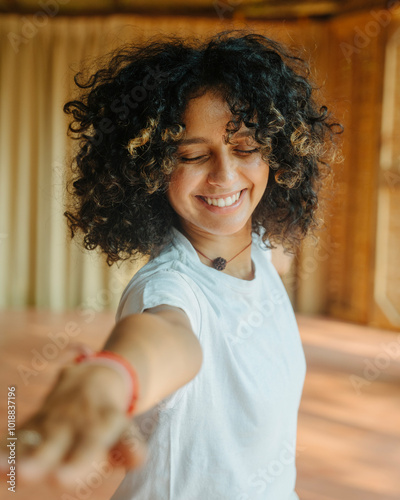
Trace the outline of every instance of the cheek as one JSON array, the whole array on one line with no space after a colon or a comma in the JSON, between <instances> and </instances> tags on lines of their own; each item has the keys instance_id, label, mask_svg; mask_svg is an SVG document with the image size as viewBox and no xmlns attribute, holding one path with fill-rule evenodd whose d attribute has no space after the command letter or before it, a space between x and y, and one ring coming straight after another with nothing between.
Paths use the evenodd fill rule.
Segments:
<instances>
[{"instance_id":1,"label":"cheek","mask_svg":"<svg viewBox=\"0 0 400 500\"><path fill-rule=\"evenodd\" d=\"M171 176L169 184L167 193L167 197L171 205L174 207L182 201L187 193L189 188L188 181L187 177L183 171L178 170L174 172Z\"/></svg>"},{"instance_id":2,"label":"cheek","mask_svg":"<svg viewBox=\"0 0 400 500\"><path fill-rule=\"evenodd\" d=\"M264 161L258 170L254 172L254 176L252 177L252 181L255 187L254 194L254 200L257 204L262 198L265 192L268 182L269 175L270 171L269 167Z\"/></svg>"},{"instance_id":3,"label":"cheek","mask_svg":"<svg viewBox=\"0 0 400 500\"><path fill-rule=\"evenodd\" d=\"M253 172L253 182L259 187L264 186L264 188L267 184L269 176L269 166L264 161L260 160L260 161L256 167Z\"/></svg>"},{"instance_id":4,"label":"cheek","mask_svg":"<svg viewBox=\"0 0 400 500\"><path fill-rule=\"evenodd\" d=\"M189 195L194 192L199 181L199 172L192 172L190 168L181 168L177 167L179 168L173 172L171 176L168 191L172 196L177 197L181 197Z\"/></svg>"},{"instance_id":5,"label":"cheek","mask_svg":"<svg viewBox=\"0 0 400 500\"><path fill-rule=\"evenodd\" d=\"M171 206L175 209L175 203L178 197L178 192L176 188L176 184L172 183L172 181L171 181L168 187L167 194L167 198Z\"/></svg>"},{"instance_id":6,"label":"cheek","mask_svg":"<svg viewBox=\"0 0 400 500\"><path fill-rule=\"evenodd\" d=\"M269 177L269 166L266 166L266 167L264 175L264 182L265 186L267 185Z\"/></svg>"}]
</instances>

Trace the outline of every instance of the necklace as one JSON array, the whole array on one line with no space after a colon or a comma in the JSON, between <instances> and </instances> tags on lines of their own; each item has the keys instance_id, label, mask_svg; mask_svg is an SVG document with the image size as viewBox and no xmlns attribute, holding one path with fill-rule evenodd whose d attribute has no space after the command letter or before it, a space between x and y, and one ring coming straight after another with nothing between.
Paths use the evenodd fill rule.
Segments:
<instances>
[{"instance_id":1,"label":"necklace","mask_svg":"<svg viewBox=\"0 0 400 500\"><path fill-rule=\"evenodd\" d=\"M214 259L212 259L207 256L197 249L197 248L193 247L197 252L207 259L213 263L213 267L217 270L221 271L225 269L227 264L237 257L239 255L245 250L252 244L252 240L250 243L237 254L229 260L228 261L222 257L218 257Z\"/></svg>"}]
</instances>

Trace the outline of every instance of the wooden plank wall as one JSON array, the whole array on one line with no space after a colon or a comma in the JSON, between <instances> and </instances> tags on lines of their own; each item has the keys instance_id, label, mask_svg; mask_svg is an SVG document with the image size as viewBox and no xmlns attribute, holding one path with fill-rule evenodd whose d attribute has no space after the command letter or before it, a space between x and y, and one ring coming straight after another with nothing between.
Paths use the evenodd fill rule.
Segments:
<instances>
[{"instance_id":1,"label":"wooden plank wall","mask_svg":"<svg viewBox=\"0 0 400 500\"><path fill-rule=\"evenodd\" d=\"M334 183L325 194L329 196L323 217L326 221L326 230L319 232L320 241L316 247L306 243L302 249L296 267L297 278L295 307L298 312L326 314L342 320L397 330L400 326L400 264L399 260L400 224L399 188L400 184L400 135L398 131L400 124L400 15L398 11L371 11L337 17L319 25L318 50L315 54L321 82L326 77L324 93L335 114L345 127L342 143L344 162L334 166ZM326 259L321 258L324 253L329 255Z\"/></svg>"},{"instance_id":2,"label":"wooden plank wall","mask_svg":"<svg viewBox=\"0 0 400 500\"><path fill-rule=\"evenodd\" d=\"M337 319L396 330L400 328L400 226L399 188L400 184L400 91L400 7L394 8L400 2L394 2L391 10L368 10L359 13L342 15L329 19L305 19L282 22L265 20L249 21L238 16L231 24L217 19L194 19L159 17L141 18L141 27L146 35L160 30L203 34L230 28L250 27L295 46L303 44L316 71L316 80L321 89L322 103L327 103L345 127L343 139L344 163L334 166L335 176L333 185L327 185L323 192L326 202L321 208L320 217L326 220L324 230L318 231L319 243L315 246L311 240L305 242L290 274L283 279L296 311L305 314L324 314ZM99 274L81 283L81 291L73 289L70 293L87 295L102 281ZM127 18L111 18L113 28L127 25ZM47 261L43 260L43 283L48 280ZM33 286L27 278L20 287ZM53 23L64 23L63 19L56 18ZM77 279L73 273L68 279Z\"/></svg>"},{"instance_id":3,"label":"wooden plank wall","mask_svg":"<svg viewBox=\"0 0 400 500\"><path fill-rule=\"evenodd\" d=\"M378 181L378 194L376 248L376 261L374 281L374 292L371 315L373 324L378 324L389 328L393 324L400 325L400 15L393 19L388 29L388 33L385 51L384 96L383 100L380 166Z\"/></svg>"}]
</instances>

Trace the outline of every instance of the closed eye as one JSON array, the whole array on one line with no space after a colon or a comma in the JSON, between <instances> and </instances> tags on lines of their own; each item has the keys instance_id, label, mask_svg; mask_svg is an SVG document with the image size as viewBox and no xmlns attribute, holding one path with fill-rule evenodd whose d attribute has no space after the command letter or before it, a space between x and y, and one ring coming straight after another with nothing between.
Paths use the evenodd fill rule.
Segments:
<instances>
[{"instance_id":1,"label":"closed eye","mask_svg":"<svg viewBox=\"0 0 400 500\"><path fill-rule=\"evenodd\" d=\"M194 162L202 160L208 157L208 155L199 155L201 156L191 157L185 157L181 156L180 155L179 160L183 162ZM235 149L234 151L239 154L245 156L255 153L259 151L259 148L255 148L250 150L245 150Z\"/></svg>"},{"instance_id":2,"label":"closed eye","mask_svg":"<svg viewBox=\"0 0 400 500\"><path fill-rule=\"evenodd\" d=\"M258 148L254 148L256 149L248 150L243 150L235 149L235 151L239 153L250 154L260 151L259 150Z\"/></svg>"},{"instance_id":3,"label":"closed eye","mask_svg":"<svg viewBox=\"0 0 400 500\"><path fill-rule=\"evenodd\" d=\"M180 157L179 160L183 162L187 162L196 161L200 160L206 157L205 155L201 155L203 156L191 157L192 158L184 157Z\"/></svg>"}]
</instances>

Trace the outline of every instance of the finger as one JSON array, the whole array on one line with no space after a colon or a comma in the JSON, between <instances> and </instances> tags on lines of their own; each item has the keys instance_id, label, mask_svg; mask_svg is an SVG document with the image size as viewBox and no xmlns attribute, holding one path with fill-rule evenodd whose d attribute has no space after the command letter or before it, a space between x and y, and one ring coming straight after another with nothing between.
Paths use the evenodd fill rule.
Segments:
<instances>
[{"instance_id":1,"label":"finger","mask_svg":"<svg viewBox=\"0 0 400 500\"><path fill-rule=\"evenodd\" d=\"M127 417L118 410L111 409L104 411L101 420L91 425L90 428L82 430L77 434L73 445L64 461L60 463L55 473L57 480L61 483L65 485L69 484L76 479L77 475L84 476L88 474L100 461L107 460L108 452L117 442L126 424Z\"/></svg>"},{"instance_id":2,"label":"finger","mask_svg":"<svg viewBox=\"0 0 400 500\"><path fill-rule=\"evenodd\" d=\"M144 436L135 422L131 420L128 424L122 434L118 442L110 454L110 460L118 465L122 465L127 469L133 469L142 466L147 459L148 453L148 448L146 440Z\"/></svg>"},{"instance_id":3,"label":"finger","mask_svg":"<svg viewBox=\"0 0 400 500\"><path fill-rule=\"evenodd\" d=\"M73 435L71 427L67 425L59 425L56 427L41 430L42 442L38 445L33 447L21 442L17 448L19 478L24 481L35 483L44 479L63 459L67 454L71 446Z\"/></svg>"}]
</instances>

